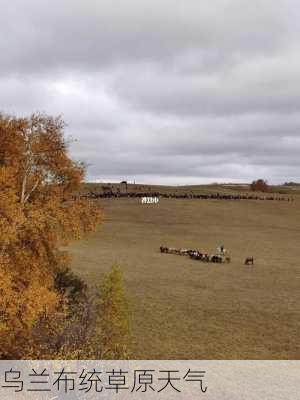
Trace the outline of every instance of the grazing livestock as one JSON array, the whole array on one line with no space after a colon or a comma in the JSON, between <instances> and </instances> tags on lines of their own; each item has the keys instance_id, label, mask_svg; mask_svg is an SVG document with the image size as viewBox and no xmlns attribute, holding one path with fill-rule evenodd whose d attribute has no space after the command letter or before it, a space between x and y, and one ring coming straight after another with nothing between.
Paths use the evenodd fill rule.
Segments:
<instances>
[{"instance_id":1,"label":"grazing livestock","mask_svg":"<svg viewBox=\"0 0 300 400\"><path fill-rule=\"evenodd\" d=\"M189 250L187 249L180 249L179 252L180 250L180 255L183 256L188 256L189 254Z\"/></svg>"},{"instance_id":2,"label":"grazing livestock","mask_svg":"<svg viewBox=\"0 0 300 400\"><path fill-rule=\"evenodd\" d=\"M196 250L184 249L179 249L172 247L170 247L160 246L160 252L163 253L174 254L182 256L188 256L194 253L194 252L198 252Z\"/></svg>"},{"instance_id":3,"label":"grazing livestock","mask_svg":"<svg viewBox=\"0 0 300 400\"><path fill-rule=\"evenodd\" d=\"M196 260L201 260L203 255L203 254L198 251L199 250L195 250L190 253L190 258Z\"/></svg>"},{"instance_id":4,"label":"grazing livestock","mask_svg":"<svg viewBox=\"0 0 300 400\"><path fill-rule=\"evenodd\" d=\"M244 264L247 265L251 265L249 264L254 265L254 258L252 257L247 257L245 260Z\"/></svg>"},{"instance_id":5,"label":"grazing livestock","mask_svg":"<svg viewBox=\"0 0 300 400\"><path fill-rule=\"evenodd\" d=\"M175 248L171 248L173 247L169 248L168 249L168 253L171 254L178 254L178 250Z\"/></svg>"},{"instance_id":6,"label":"grazing livestock","mask_svg":"<svg viewBox=\"0 0 300 400\"><path fill-rule=\"evenodd\" d=\"M199 250L195 249L177 249L173 247L170 247L160 246L160 252L163 253L174 254L182 256L188 256L192 259L195 260L199 260L203 262L220 263L230 263L231 259L229 255L225 256L224 252L222 253L210 255L208 253L204 252L200 252ZM249 258L247 262L247 264L252 262L253 264L253 259Z\"/></svg>"},{"instance_id":7,"label":"grazing livestock","mask_svg":"<svg viewBox=\"0 0 300 400\"><path fill-rule=\"evenodd\" d=\"M168 253L168 249L169 251L168 247L160 246L160 252L163 253Z\"/></svg>"},{"instance_id":8,"label":"grazing livestock","mask_svg":"<svg viewBox=\"0 0 300 400\"><path fill-rule=\"evenodd\" d=\"M207 262L211 261L210 260L210 258L209 254L205 253L204 255L203 253L202 260L202 261Z\"/></svg>"},{"instance_id":9,"label":"grazing livestock","mask_svg":"<svg viewBox=\"0 0 300 400\"><path fill-rule=\"evenodd\" d=\"M141 202L145 204L158 204L160 198L175 199L199 199L205 200L209 199L218 200L249 200L272 201L276 200L279 201L291 201L294 199L281 196L260 196L251 194L231 194L219 193L205 194L185 193L177 194L179 193L151 192L139 192L133 191L129 192L125 186L125 181L124 184L123 189L115 190L113 185L102 185L102 192L97 192L91 191L80 196L84 198L141 198Z\"/></svg>"},{"instance_id":10,"label":"grazing livestock","mask_svg":"<svg viewBox=\"0 0 300 400\"><path fill-rule=\"evenodd\" d=\"M223 262L223 258L219 255L212 255L210 259L211 262L214 263L221 263Z\"/></svg>"}]
</instances>

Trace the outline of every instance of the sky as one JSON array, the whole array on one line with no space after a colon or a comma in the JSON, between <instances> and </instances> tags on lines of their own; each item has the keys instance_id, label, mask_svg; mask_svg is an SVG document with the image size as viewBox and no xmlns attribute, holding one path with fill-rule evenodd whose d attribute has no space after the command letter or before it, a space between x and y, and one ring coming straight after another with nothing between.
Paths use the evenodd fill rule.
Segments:
<instances>
[{"instance_id":1,"label":"sky","mask_svg":"<svg viewBox=\"0 0 300 400\"><path fill-rule=\"evenodd\" d=\"M87 181L134 181L138 183L169 184L177 185L216 182L248 182L258 178L265 178L271 183L300 180L300 4L298 0L187 0L50 0L0 0L0 112L22 116L40 112L55 116L61 115L66 123L66 136L73 139L69 151L74 159L84 161L88 166Z\"/></svg>"}]
</instances>

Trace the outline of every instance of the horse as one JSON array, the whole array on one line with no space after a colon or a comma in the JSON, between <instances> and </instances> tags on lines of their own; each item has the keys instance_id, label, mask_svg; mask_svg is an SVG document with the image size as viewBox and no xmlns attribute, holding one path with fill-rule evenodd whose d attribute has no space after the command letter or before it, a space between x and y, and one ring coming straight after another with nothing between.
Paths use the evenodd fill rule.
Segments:
<instances>
[{"instance_id":1,"label":"horse","mask_svg":"<svg viewBox=\"0 0 300 400\"><path fill-rule=\"evenodd\" d=\"M169 248L168 249L168 253L171 254L178 254L178 250L175 248L171 248L173 247Z\"/></svg>"},{"instance_id":2,"label":"horse","mask_svg":"<svg viewBox=\"0 0 300 400\"><path fill-rule=\"evenodd\" d=\"M187 252L190 257L191 257L196 253L198 253L198 250L194 249L189 249L191 250L187 250L189 251Z\"/></svg>"},{"instance_id":3,"label":"horse","mask_svg":"<svg viewBox=\"0 0 300 400\"><path fill-rule=\"evenodd\" d=\"M198 260L202 260L203 254L201 252L197 251L195 253L194 259Z\"/></svg>"},{"instance_id":4,"label":"horse","mask_svg":"<svg viewBox=\"0 0 300 400\"><path fill-rule=\"evenodd\" d=\"M217 254L218 257L220 257L221 263L227 263L227 264L231 262L231 257L229 255L225 255L224 253L222 254Z\"/></svg>"},{"instance_id":5,"label":"horse","mask_svg":"<svg viewBox=\"0 0 300 400\"><path fill-rule=\"evenodd\" d=\"M216 255L216 262L219 263L223 263L223 259L222 256L218 255Z\"/></svg>"},{"instance_id":6,"label":"horse","mask_svg":"<svg viewBox=\"0 0 300 400\"><path fill-rule=\"evenodd\" d=\"M223 261L221 256L217 255L213 255L210 257L210 261L213 263L222 263L222 261Z\"/></svg>"},{"instance_id":7,"label":"horse","mask_svg":"<svg viewBox=\"0 0 300 400\"><path fill-rule=\"evenodd\" d=\"M254 258L252 257L247 257L245 260L244 265L251 265L249 264L254 265Z\"/></svg>"},{"instance_id":8,"label":"horse","mask_svg":"<svg viewBox=\"0 0 300 400\"><path fill-rule=\"evenodd\" d=\"M202 261L207 262L211 261L210 260L210 256L206 253L202 254L202 259L201 257Z\"/></svg>"},{"instance_id":9,"label":"horse","mask_svg":"<svg viewBox=\"0 0 300 400\"><path fill-rule=\"evenodd\" d=\"M181 256L185 256L189 255L189 250L187 249L180 249L180 254Z\"/></svg>"},{"instance_id":10,"label":"horse","mask_svg":"<svg viewBox=\"0 0 300 400\"><path fill-rule=\"evenodd\" d=\"M189 253L190 258L194 259L195 260L201 260L202 258L202 253L201 253L197 250L190 250Z\"/></svg>"},{"instance_id":11,"label":"horse","mask_svg":"<svg viewBox=\"0 0 300 400\"><path fill-rule=\"evenodd\" d=\"M168 253L169 250L168 247L160 246L160 252L163 253Z\"/></svg>"}]
</instances>

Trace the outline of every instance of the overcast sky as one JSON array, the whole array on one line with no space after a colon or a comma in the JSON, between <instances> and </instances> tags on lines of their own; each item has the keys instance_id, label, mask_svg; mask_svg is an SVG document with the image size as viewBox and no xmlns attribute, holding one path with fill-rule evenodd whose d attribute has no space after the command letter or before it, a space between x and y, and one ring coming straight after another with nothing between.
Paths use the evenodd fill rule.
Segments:
<instances>
[{"instance_id":1,"label":"overcast sky","mask_svg":"<svg viewBox=\"0 0 300 400\"><path fill-rule=\"evenodd\" d=\"M76 139L71 148L72 157L89 163L88 180L107 181L134 180L147 183L186 184L221 181L243 182L262 177L274 183L300 179L300 5L299 0L108 0L0 0L0 111L22 115L39 111L54 115L61 114L68 125L65 133Z\"/></svg>"}]
</instances>

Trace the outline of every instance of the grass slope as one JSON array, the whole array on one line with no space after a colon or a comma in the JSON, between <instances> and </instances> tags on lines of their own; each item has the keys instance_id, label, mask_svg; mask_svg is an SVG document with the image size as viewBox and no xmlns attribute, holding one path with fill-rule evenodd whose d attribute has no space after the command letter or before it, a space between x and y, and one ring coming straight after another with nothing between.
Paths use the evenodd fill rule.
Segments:
<instances>
[{"instance_id":1,"label":"grass slope","mask_svg":"<svg viewBox=\"0 0 300 400\"><path fill-rule=\"evenodd\" d=\"M300 201L284 202L188 200L162 199L159 205L141 205L137 199L101 200L105 214L105 221L89 239L69 246L73 257L73 268L91 284L100 283L102 277L115 263L120 265L124 272L126 288L132 310L133 348L133 358L140 359L300 359L299 333L300 329ZM208 264L175 255L160 254L159 245L193 248L213 252L222 242L229 251L233 261L230 265ZM243 266L245 256L254 256L256 265L252 268Z\"/></svg>"}]
</instances>

